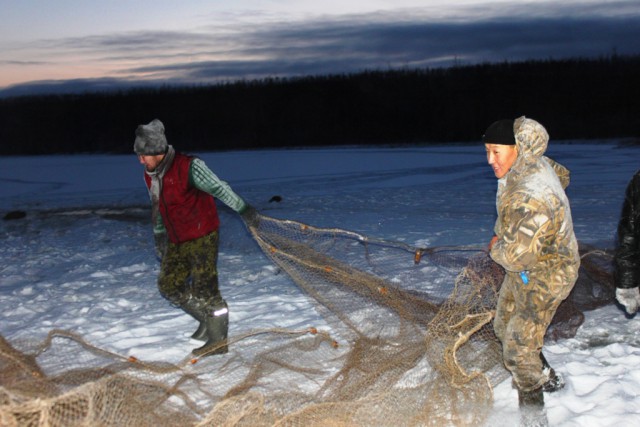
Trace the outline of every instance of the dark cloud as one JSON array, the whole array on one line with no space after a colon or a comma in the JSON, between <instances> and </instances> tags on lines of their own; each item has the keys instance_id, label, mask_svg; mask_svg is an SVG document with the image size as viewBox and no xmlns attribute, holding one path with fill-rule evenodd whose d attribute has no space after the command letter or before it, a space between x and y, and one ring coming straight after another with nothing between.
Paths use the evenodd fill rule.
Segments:
<instances>
[{"instance_id":1,"label":"dark cloud","mask_svg":"<svg viewBox=\"0 0 640 427\"><path fill-rule=\"evenodd\" d=\"M250 75L289 75L352 72L367 69L385 69L390 67L445 66L492 62L575 57L596 57L617 54L640 54L640 17L618 17L605 19L586 18L564 19L547 18L496 20L492 21L448 24L411 22L397 23L327 23L316 25L281 27L244 33L236 42L235 54L239 56L256 57L261 59L238 61L224 61L176 62L129 69L132 74L160 72L188 78L243 77Z\"/></svg>"},{"instance_id":2,"label":"dark cloud","mask_svg":"<svg viewBox=\"0 0 640 427\"><path fill-rule=\"evenodd\" d=\"M11 65L26 66L39 65L43 65L48 64L48 62L42 61L28 61L8 60L0 60L0 65Z\"/></svg>"},{"instance_id":3,"label":"dark cloud","mask_svg":"<svg viewBox=\"0 0 640 427\"><path fill-rule=\"evenodd\" d=\"M96 56L103 62L137 62L144 65L113 72L128 81L156 79L156 81L179 83L209 83L242 79L334 74L394 68L441 67L481 63L541 59L587 58L640 53L640 2L621 1L613 3L576 5L571 3L541 7L534 4L495 4L491 7L476 5L465 10L465 14L436 19L428 14L372 14L309 22L278 23L267 26L247 26L237 31L197 32L144 32L111 36L98 36L48 42L68 50L81 50Z\"/></svg>"}]
</instances>

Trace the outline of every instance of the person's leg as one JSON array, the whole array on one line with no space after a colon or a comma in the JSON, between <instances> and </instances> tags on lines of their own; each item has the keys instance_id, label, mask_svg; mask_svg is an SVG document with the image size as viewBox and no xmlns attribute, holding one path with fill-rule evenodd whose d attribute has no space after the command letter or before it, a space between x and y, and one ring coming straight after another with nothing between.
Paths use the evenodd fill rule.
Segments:
<instances>
[{"instance_id":1,"label":"person's leg","mask_svg":"<svg viewBox=\"0 0 640 427\"><path fill-rule=\"evenodd\" d=\"M219 289L218 282L218 272L217 268L219 245L219 236L217 230L208 235L193 241L190 248L191 276L192 280L191 285L191 293L196 296L208 299L222 299Z\"/></svg>"},{"instance_id":2,"label":"person's leg","mask_svg":"<svg viewBox=\"0 0 640 427\"><path fill-rule=\"evenodd\" d=\"M506 274L502 283L498 297L498 300L496 304L496 311L493 323L494 332L499 341L503 342L507 326L514 312L515 306L513 291L512 275Z\"/></svg>"},{"instance_id":3,"label":"person's leg","mask_svg":"<svg viewBox=\"0 0 640 427\"><path fill-rule=\"evenodd\" d=\"M189 261L190 277L191 279L186 301L183 305L183 309L194 318L199 321L199 327L190 337L197 340L208 341L206 330L207 306L211 300L220 300L221 298L218 288L217 270L218 248L218 234L217 231L207 236L186 243Z\"/></svg>"},{"instance_id":4,"label":"person's leg","mask_svg":"<svg viewBox=\"0 0 640 427\"><path fill-rule=\"evenodd\" d=\"M204 338L206 342L202 347L194 349L193 353L198 356L206 354L217 354L226 353L228 349L226 342L228 331L228 307L219 290L217 266L219 239L217 231L197 240L192 249L192 293L203 309Z\"/></svg>"},{"instance_id":5,"label":"person's leg","mask_svg":"<svg viewBox=\"0 0 640 427\"><path fill-rule=\"evenodd\" d=\"M559 305L568 293L565 288L557 288L541 282L536 277L531 277L528 285L519 284L516 293L514 291L515 311L506 328L503 343L503 353L505 365L513 374L514 382L519 390L534 390L544 385L549 379L548 373L543 372L543 364L541 353L544 341L544 336Z\"/></svg>"},{"instance_id":6,"label":"person's leg","mask_svg":"<svg viewBox=\"0 0 640 427\"><path fill-rule=\"evenodd\" d=\"M565 289L555 289L531 276L527 285L521 283L514 294L515 311L506 328L503 343L503 356L505 365L512 373L514 383L518 391L522 425L531 426L544 426L548 424L544 407L543 387L549 381L549 373L543 370L543 357L541 352L546 331L560 303L566 296Z\"/></svg>"},{"instance_id":7,"label":"person's leg","mask_svg":"<svg viewBox=\"0 0 640 427\"><path fill-rule=\"evenodd\" d=\"M228 331L228 319L229 313L227 304L224 300L220 300L207 306L207 315L205 318L204 323L206 330L206 341L204 345L192 351L195 356L199 356L219 354L223 354L228 352L228 345L227 341Z\"/></svg>"},{"instance_id":8,"label":"person's leg","mask_svg":"<svg viewBox=\"0 0 640 427\"><path fill-rule=\"evenodd\" d=\"M217 232L213 239L209 239L209 246L205 238L198 239L177 245L170 243L163 259L158 280L158 285L161 295L193 317L200 323L198 329L192 334L192 338L204 341L208 340L206 327L207 313L211 311L209 307L217 292L217 268L213 262L213 269L208 272L209 280L203 278L202 272L205 268L208 260L212 259L206 255L213 252L213 260L217 262ZM206 287L204 292L198 289L204 282L216 285Z\"/></svg>"},{"instance_id":9,"label":"person's leg","mask_svg":"<svg viewBox=\"0 0 640 427\"><path fill-rule=\"evenodd\" d=\"M542 388L538 388L533 390L527 391L518 390L518 394L520 413L520 427L548 427L548 421L544 407L544 397Z\"/></svg>"},{"instance_id":10,"label":"person's leg","mask_svg":"<svg viewBox=\"0 0 640 427\"><path fill-rule=\"evenodd\" d=\"M543 370L543 374L546 376L547 380L543 385L542 388L544 392L549 392L549 393L558 391L565 387L565 383L563 377L559 374L551 367L541 350L540 354Z\"/></svg>"},{"instance_id":11,"label":"person's leg","mask_svg":"<svg viewBox=\"0 0 640 427\"><path fill-rule=\"evenodd\" d=\"M187 282L190 274L190 266L188 262L182 254L181 245L169 243L167 246L166 252L162 260L160 271L158 278L158 287L161 295L175 305L180 306L184 300Z\"/></svg>"}]
</instances>

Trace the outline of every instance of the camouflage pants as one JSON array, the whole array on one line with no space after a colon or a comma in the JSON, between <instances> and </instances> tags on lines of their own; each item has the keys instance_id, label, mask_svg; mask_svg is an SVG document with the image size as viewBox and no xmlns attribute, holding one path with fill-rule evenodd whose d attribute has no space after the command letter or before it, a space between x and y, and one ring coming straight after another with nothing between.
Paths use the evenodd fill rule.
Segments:
<instances>
[{"instance_id":1,"label":"camouflage pants","mask_svg":"<svg viewBox=\"0 0 640 427\"><path fill-rule=\"evenodd\" d=\"M206 236L179 244L168 243L166 253L162 260L161 268L158 280L158 287L161 295L173 303L180 305L191 295L207 299L221 300L218 284L217 262L218 256L218 232L214 231Z\"/></svg>"},{"instance_id":2,"label":"camouflage pants","mask_svg":"<svg viewBox=\"0 0 640 427\"><path fill-rule=\"evenodd\" d=\"M573 286L565 283L545 283L532 276L527 285L523 283L518 274L509 272L505 277L501 287L496 309L496 315L494 321L494 331L502 344L504 365L512 374L514 383L519 390L526 391L535 390L544 384L548 379L543 372L540 356L546 331L561 302L567 297Z\"/></svg>"}]
</instances>

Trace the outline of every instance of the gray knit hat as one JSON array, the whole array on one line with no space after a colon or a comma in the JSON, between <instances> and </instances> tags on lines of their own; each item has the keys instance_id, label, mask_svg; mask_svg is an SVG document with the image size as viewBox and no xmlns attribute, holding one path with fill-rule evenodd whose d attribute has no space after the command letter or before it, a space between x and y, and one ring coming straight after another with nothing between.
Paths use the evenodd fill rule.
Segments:
<instances>
[{"instance_id":1,"label":"gray knit hat","mask_svg":"<svg viewBox=\"0 0 640 427\"><path fill-rule=\"evenodd\" d=\"M159 119L155 119L148 124L138 126L135 132L136 138L134 144L134 152L140 155L157 155L166 153L168 145L164 132L165 131L163 123Z\"/></svg>"},{"instance_id":2,"label":"gray knit hat","mask_svg":"<svg viewBox=\"0 0 640 427\"><path fill-rule=\"evenodd\" d=\"M514 120L510 119L502 119L504 120L499 120L491 124L487 129L482 137L482 142L485 144L511 145L515 145L514 124Z\"/></svg>"}]
</instances>

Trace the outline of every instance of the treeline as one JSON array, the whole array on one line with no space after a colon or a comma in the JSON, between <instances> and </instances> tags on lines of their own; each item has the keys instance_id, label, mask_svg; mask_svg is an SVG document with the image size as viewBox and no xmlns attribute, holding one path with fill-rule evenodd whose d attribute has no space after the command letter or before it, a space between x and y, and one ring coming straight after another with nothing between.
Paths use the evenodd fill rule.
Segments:
<instances>
[{"instance_id":1,"label":"treeline","mask_svg":"<svg viewBox=\"0 0 640 427\"><path fill-rule=\"evenodd\" d=\"M477 141L486 127L495 120L525 115L540 121L548 130L553 140L640 137L640 56L614 56L609 58L536 61L475 65L450 68L374 71L355 74L247 81L207 86L169 87L76 95L50 95L0 99L0 155L104 152L109 153L131 153L136 125L158 118L165 123L169 142L183 151L200 151L304 146Z\"/></svg>"}]
</instances>

